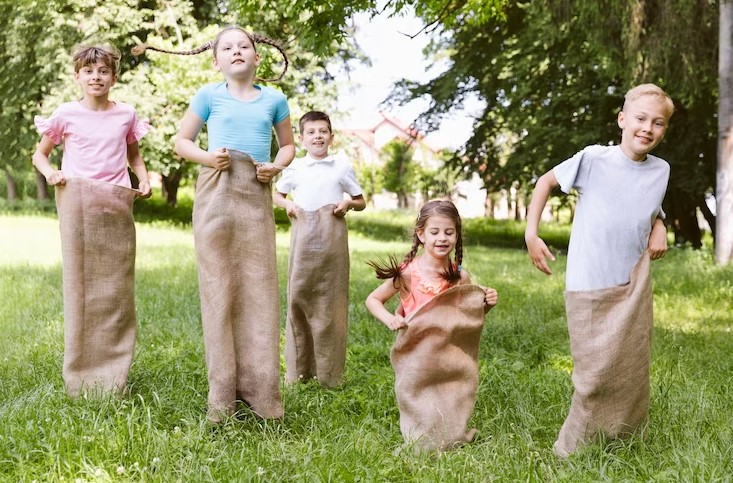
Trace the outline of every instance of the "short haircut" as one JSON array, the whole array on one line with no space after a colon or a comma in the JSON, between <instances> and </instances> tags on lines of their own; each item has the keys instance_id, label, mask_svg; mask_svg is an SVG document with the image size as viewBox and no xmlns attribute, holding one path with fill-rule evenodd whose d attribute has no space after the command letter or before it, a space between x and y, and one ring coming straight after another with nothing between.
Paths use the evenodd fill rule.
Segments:
<instances>
[{"instance_id":1,"label":"short haircut","mask_svg":"<svg viewBox=\"0 0 733 483\"><path fill-rule=\"evenodd\" d=\"M93 65L100 62L113 70L116 77L119 73L121 54L114 46L108 45L83 45L76 48L73 55L74 72L79 72L84 66Z\"/></svg>"},{"instance_id":2,"label":"short haircut","mask_svg":"<svg viewBox=\"0 0 733 483\"><path fill-rule=\"evenodd\" d=\"M662 89L654 84L649 83L637 85L625 93L623 110L625 110L627 104L645 96L650 96L655 98L664 104L668 112L668 117L671 117L675 109L674 104L670 96Z\"/></svg>"},{"instance_id":3,"label":"short haircut","mask_svg":"<svg viewBox=\"0 0 733 483\"><path fill-rule=\"evenodd\" d=\"M299 131L301 135L303 134L304 126L306 122L320 121L325 121L327 124L330 133L332 133L332 127L331 123L330 118L327 114L321 111L309 111L300 118L299 123Z\"/></svg>"}]
</instances>

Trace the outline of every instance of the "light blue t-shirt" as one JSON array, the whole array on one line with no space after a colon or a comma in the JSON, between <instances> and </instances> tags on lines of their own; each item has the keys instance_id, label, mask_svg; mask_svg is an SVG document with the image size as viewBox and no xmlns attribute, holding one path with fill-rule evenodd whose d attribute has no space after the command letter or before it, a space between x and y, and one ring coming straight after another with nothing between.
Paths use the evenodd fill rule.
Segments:
<instances>
[{"instance_id":1,"label":"light blue t-shirt","mask_svg":"<svg viewBox=\"0 0 733 483\"><path fill-rule=\"evenodd\" d=\"M248 153L256 162L270 162L272 133L273 127L288 117L289 109L285 95L270 87L255 85L262 93L257 98L245 101L234 98L229 93L225 82L207 84L199 89L192 99L190 107L207 125L208 135L208 151L214 151L220 148L235 149Z\"/></svg>"},{"instance_id":2,"label":"light blue t-shirt","mask_svg":"<svg viewBox=\"0 0 733 483\"><path fill-rule=\"evenodd\" d=\"M636 162L625 156L619 146L602 146L596 145L587 147L552 169L562 190L565 194L574 188L578 194L578 202L572 226L566 272L566 291L592 290L624 285L630 281L631 270L647 247L652 225L656 217L665 217L661 207L666 192L670 170L669 164L659 157L648 155L643 162Z\"/></svg>"}]
</instances>

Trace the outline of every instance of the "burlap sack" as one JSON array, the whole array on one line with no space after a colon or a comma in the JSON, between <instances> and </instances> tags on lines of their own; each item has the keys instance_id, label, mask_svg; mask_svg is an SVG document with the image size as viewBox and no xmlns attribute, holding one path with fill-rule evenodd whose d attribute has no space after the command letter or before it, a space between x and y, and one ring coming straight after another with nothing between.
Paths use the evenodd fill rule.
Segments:
<instances>
[{"instance_id":1,"label":"burlap sack","mask_svg":"<svg viewBox=\"0 0 733 483\"><path fill-rule=\"evenodd\" d=\"M132 206L137 192L127 188L92 179L72 178L55 190L61 237L64 304L64 350L63 377L68 394L73 397L81 392L96 391L117 393L124 390L132 360L136 336L136 322L134 292L134 272L136 248L136 235L132 212Z\"/></svg>"},{"instance_id":2,"label":"burlap sack","mask_svg":"<svg viewBox=\"0 0 733 483\"><path fill-rule=\"evenodd\" d=\"M347 229L344 218L334 216L335 205L331 204L314 211L297 210L296 218L292 219L288 290L288 313L286 327L285 358L287 370L285 376L288 383L315 377L325 387L335 387L341 383L345 364L348 327L349 258Z\"/></svg>"},{"instance_id":3,"label":"burlap sack","mask_svg":"<svg viewBox=\"0 0 733 483\"><path fill-rule=\"evenodd\" d=\"M231 166L226 172L203 166L197 179L193 216L194 237L198 268L203 330L209 387L209 417L213 422L233 412L237 400L244 401L259 417L278 418L283 416L279 385L279 300L275 245L275 228L270 184L259 183L256 178L255 165L249 155L230 149Z\"/></svg>"},{"instance_id":4,"label":"burlap sack","mask_svg":"<svg viewBox=\"0 0 733 483\"><path fill-rule=\"evenodd\" d=\"M395 391L400 414L400 428L405 441L420 450L444 450L473 440L476 430L466 428L473 412L478 384L478 354L480 338L484 322L484 291L475 284L451 287L417 309L407 320L407 328L400 330L391 351L391 359L395 374Z\"/></svg>"},{"instance_id":5,"label":"burlap sack","mask_svg":"<svg viewBox=\"0 0 733 483\"><path fill-rule=\"evenodd\" d=\"M630 435L646 421L649 407L650 389L650 364L653 318L653 303L649 256L645 252L632 270L630 284L597 290L565 292L565 297L570 340L570 347L574 365L572 379L575 388L569 412L554 446L555 453L563 459L600 433L610 437L622 437Z\"/></svg>"}]
</instances>

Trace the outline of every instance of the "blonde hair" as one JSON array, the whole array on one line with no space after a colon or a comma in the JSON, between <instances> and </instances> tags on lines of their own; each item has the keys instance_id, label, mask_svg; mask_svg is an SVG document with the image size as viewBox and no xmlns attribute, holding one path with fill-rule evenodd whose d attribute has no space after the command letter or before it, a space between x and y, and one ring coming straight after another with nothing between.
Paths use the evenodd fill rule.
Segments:
<instances>
[{"instance_id":1,"label":"blonde hair","mask_svg":"<svg viewBox=\"0 0 733 483\"><path fill-rule=\"evenodd\" d=\"M121 55L118 49L110 45L81 45L76 48L72 58L75 72L78 72L86 66L101 63L114 71L116 77L119 73Z\"/></svg>"},{"instance_id":2,"label":"blonde hair","mask_svg":"<svg viewBox=\"0 0 733 483\"><path fill-rule=\"evenodd\" d=\"M625 111L628 104L642 97L647 96L653 97L663 104L664 104L668 114L668 119L674 113L675 107L671 97L662 89L656 85L651 83L637 85L627 91L624 97L624 104L622 110Z\"/></svg>"}]
</instances>

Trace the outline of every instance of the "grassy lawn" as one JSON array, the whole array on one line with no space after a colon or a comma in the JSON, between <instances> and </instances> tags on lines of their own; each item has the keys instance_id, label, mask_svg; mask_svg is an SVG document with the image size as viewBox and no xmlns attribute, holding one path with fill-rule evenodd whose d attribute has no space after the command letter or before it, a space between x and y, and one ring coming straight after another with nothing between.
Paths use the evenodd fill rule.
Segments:
<instances>
[{"instance_id":1,"label":"grassy lawn","mask_svg":"<svg viewBox=\"0 0 733 483\"><path fill-rule=\"evenodd\" d=\"M402 234L413 217L370 214L350 214L352 259L349 351L345 384L337 390L324 390L312 383L282 388L286 417L279 422L264 422L245 412L215 429L205 422L207 389L191 226L159 223L138 223L137 291L138 341L130 378L130 395L124 398L68 400L61 379L63 340L62 295L58 226L54 216L0 215L0 481L183 481L732 481L733 455L733 268L714 267L710 248L698 252L673 248L663 260L654 263L655 321L651 413L646 437L596 444L563 463L553 456L551 446L570 405L572 371L562 299L565 257L559 255L552 278L533 268L521 248L521 224L467 221L465 265L479 283L499 289L500 303L487 317L480 350L480 385L472 426L480 430L475 443L434 458L395 450L402 444L388 352L395 335L369 315L362 302L377 283L364 261L392 253L402 254L409 248ZM277 231L283 320L288 231ZM552 229L551 244L562 249L567 239L567 227Z\"/></svg>"}]
</instances>

